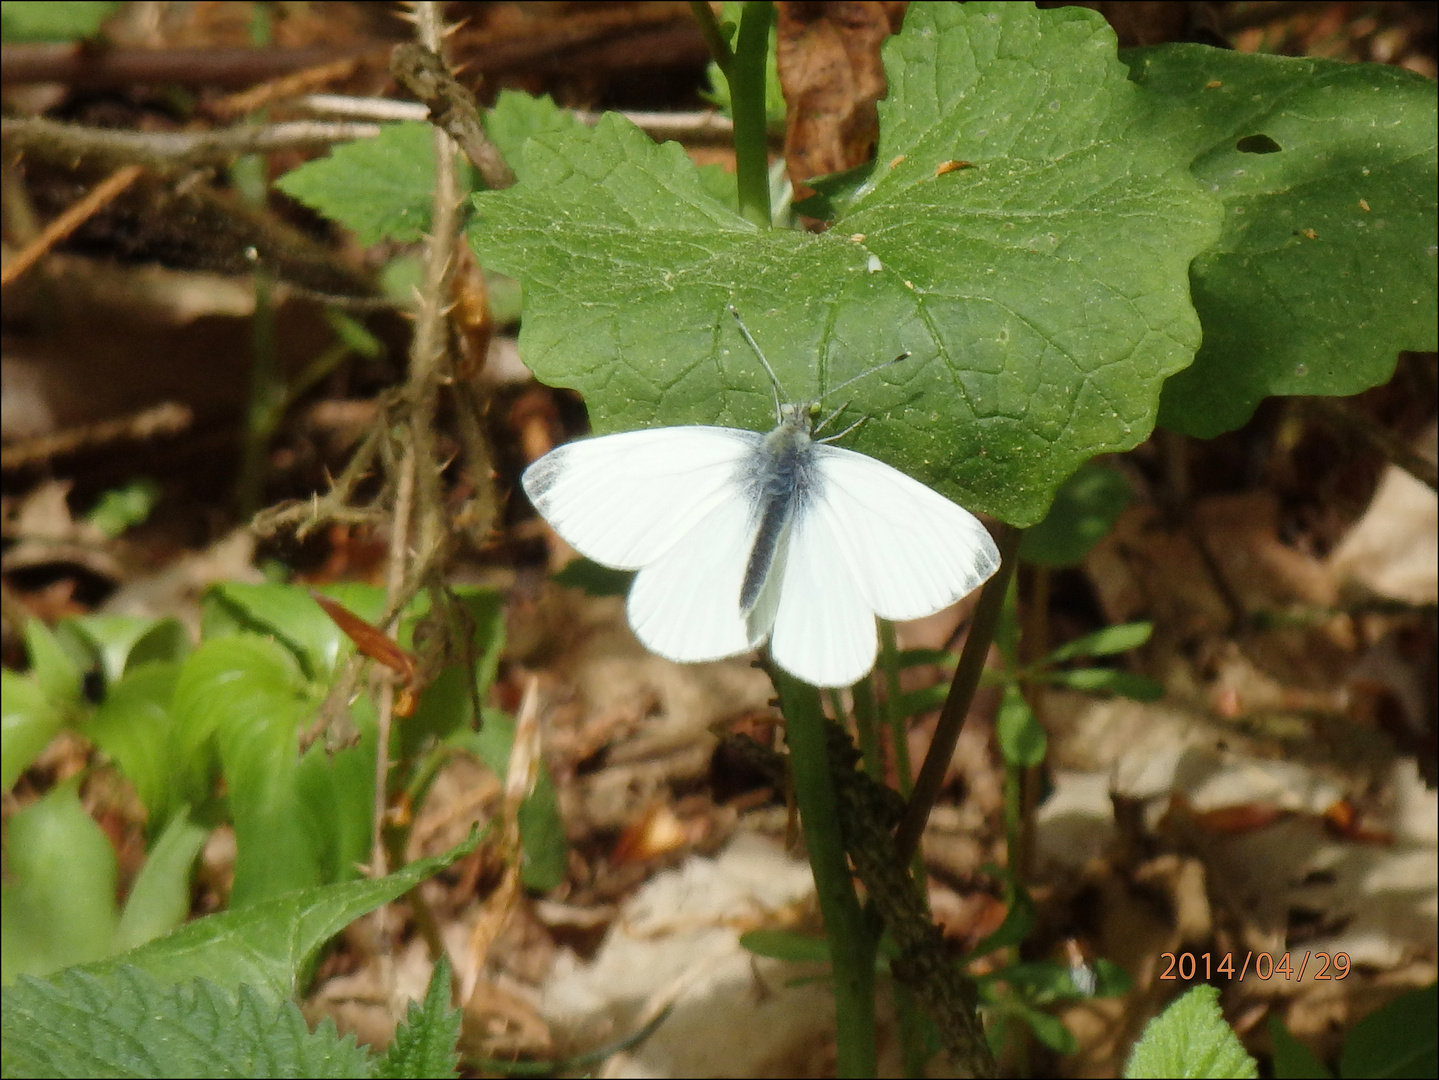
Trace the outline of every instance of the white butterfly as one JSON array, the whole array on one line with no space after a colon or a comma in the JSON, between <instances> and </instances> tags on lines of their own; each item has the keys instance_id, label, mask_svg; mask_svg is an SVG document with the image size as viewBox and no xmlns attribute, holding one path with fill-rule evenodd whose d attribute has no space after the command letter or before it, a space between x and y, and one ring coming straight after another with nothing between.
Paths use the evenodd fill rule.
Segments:
<instances>
[{"instance_id":1,"label":"white butterfly","mask_svg":"<svg viewBox=\"0 0 1439 1080\"><path fill-rule=\"evenodd\" d=\"M641 430L587 439L559 446L530 465L521 480L532 503L558 534L583 555L607 567L638 571L627 599L628 619L639 640L652 652L680 663L716 660L752 650L769 638L772 660L792 675L817 687L849 686L872 670L877 652L876 617L904 621L935 613L973 591L999 568L999 553L989 533L972 514L907 475L874 459L815 438L818 403L782 404L780 383L742 322L739 327L774 383L777 426L767 434L721 427L689 426Z\"/></svg>"}]
</instances>

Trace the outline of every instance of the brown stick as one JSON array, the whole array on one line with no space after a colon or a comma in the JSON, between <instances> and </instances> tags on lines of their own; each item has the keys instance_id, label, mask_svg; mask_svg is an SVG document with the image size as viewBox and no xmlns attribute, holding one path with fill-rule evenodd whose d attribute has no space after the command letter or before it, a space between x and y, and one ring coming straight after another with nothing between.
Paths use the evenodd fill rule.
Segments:
<instances>
[{"instance_id":1,"label":"brown stick","mask_svg":"<svg viewBox=\"0 0 1439 1080\"><path fill-rule=\"evenodd\" d=\"M87 220L110 202L142 174L141 165L125 165L98 184L86 195L49 223L36 238L11 261L0 273L0 286L9 286L50 250L70 235Z\"/></svg>"}]
</instances>

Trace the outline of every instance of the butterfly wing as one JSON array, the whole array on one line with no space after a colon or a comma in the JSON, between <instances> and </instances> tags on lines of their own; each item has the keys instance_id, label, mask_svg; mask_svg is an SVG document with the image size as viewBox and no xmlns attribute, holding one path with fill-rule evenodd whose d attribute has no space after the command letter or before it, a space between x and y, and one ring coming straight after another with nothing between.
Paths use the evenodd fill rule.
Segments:
<instances>
[{"instance_id":1,"label":"butterfly wing","mask_svg":"<svg viewBox=\"0 0 1439 1080\"><path fill-rule=\"evenodd\" d=\"M720 427L688 426L634 431L576 441L550 451L527 468L521 482L533 505L558 533L580 553L608 567L634 570L647 566L674 547L700 521L726 501L736 500L735 471L761 438L757 433ZM733 556L743 566L744 552Z\"/></svg>"},{"instance_id":2,"label":"butterfly wing","mask_svg":"<svg viewBox=\"0 0 1439 1080\"><path fill-rule=\"evenodd\" d=\"M791 528L770 647L774 662L796 677L817 687L839 687L854 684L873 667L877 650L877 633L873 612L863 592L844 535L848 525L844 509L821 497L797 509Z\"/></svg>"},{"instance_id":3,"label":"butterfly wing","mask_svg":"<svg viewBox=\"0 0 1439 1080\"><path fill-rule=\"evenodd\" d=\"M768 625L753 626L741 610L740 597L748 555L754 544L757 524L751 505L737 488L692 524L691 528L671 548L639 570L626 603L629 622L637 637L650 651L677 662L700 662L736 655L754 648L764 638Z\"/></svg>"},{"instance_id":4,"label":"butterfly wing","mask_svg":"<svg viewBox=\"0 0 1439 1080\"><path fill-rule=\"evenodd\" d=\"M815 449L822 485L814 501L845 551L858 589L873 613L890 620L915 619L934 613L969 594L991 576L999 566L999 551L987 530L972 514L909 476L873 458L842 448L818 444Z\"/></svg>"},{"instance_id":5,"label":"butterfly wing","mask_svg":"<svg viewBox=\"0 0 1439 1080\"><path fill-rule=\"evenodd\" d=\"M530 465L521 480L534 506L566 541L587 557L611 567L639 570L626 603L630 624L640 641L653 652L681 663L713 660L747 651L763 639L747 630L739 602L742 580L756 530L752 504L738 478L743 464L763 439L758 433L728 428L689 426L630 432L567 443Z\"/></svg>"}]
</instances>

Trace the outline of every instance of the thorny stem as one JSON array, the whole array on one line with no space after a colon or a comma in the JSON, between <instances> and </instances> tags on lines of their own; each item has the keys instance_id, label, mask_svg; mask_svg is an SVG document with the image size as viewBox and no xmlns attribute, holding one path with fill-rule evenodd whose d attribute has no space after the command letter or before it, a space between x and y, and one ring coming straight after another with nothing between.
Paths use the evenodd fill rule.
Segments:
<instances>
[{"instance_id":1,"label":"thorny stem","mask_svg":"<svg viewBox=\"0 0 1439 1080\"><path fill-rule=\"evenodd\" d=\"M1021 532L1006 526L999 542L1001 566L984 587L934 735L895 836L901 863L908 863L916 851L930 812L937 798L984 668L988 653L1001 617L1005 595L1014 572Z\"/></svg>"}]
</instances>

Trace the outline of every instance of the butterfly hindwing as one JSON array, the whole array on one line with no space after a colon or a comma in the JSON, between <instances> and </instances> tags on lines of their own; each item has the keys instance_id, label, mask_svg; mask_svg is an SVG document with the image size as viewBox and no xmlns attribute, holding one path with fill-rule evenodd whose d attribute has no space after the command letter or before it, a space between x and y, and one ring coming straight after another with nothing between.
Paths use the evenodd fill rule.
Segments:
<instances>
[{"instance_id":1,"label":"butterfly hindwing","mask_svg":"<svg viewBox=\"0 0 1439 1080\"><path fill-rule=\"evenodd\" d=\"M637 573L626 604L630 625L641 642L654 653L682 663L720 659L753 649L762 641L768 626L751 630L739 603L746 562L745 553L753 546L756 527L751 506L738 496L720 502L691 525L675 544Z\"/></svg>"},{"instance_id":2,"label":"butterfly hindwing","mask_svg":"<svg viewBox=\"0 0 1439 1080\"><path fill-rule=\"evenodd\" d=\"M877 634L874 613L861 587L844 535L851 525L837 506L821 496L797 512L791 527L782 581L771 641L771 654L778 665L811 685L823 687L848 686L861 679L873 666L877 650Z\"/></svg>"}]
</instances>

